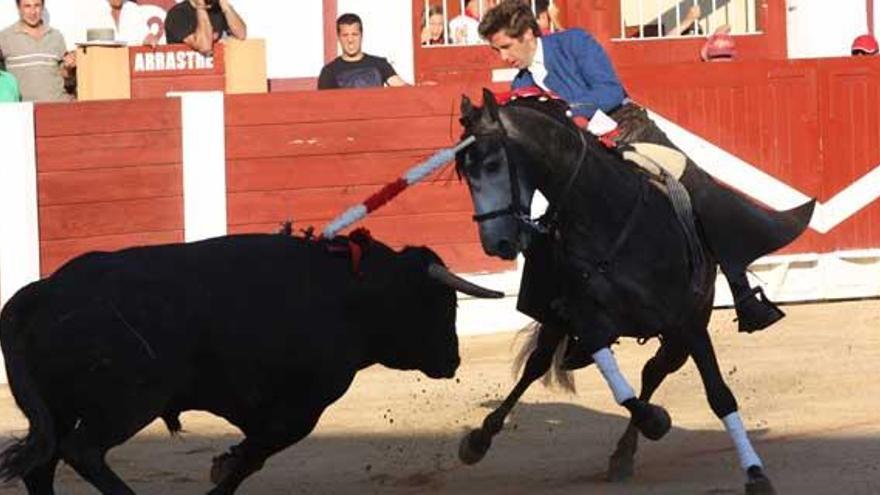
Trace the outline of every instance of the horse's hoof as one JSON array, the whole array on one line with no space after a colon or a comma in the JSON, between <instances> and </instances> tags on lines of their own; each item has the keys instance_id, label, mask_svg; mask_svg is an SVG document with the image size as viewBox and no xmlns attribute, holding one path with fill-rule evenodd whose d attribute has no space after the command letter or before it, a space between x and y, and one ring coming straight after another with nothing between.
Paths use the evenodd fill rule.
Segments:
<instances>
[{"instance_id":1,"label":"horse's hoof","mask_svg":"<svg viewBox=\"0 0 880 495\"><path fill-rule=\"evenodd\" d=\"M776 495L776 492L771 483L768 477L764 474L762 469L758 466L752 466L747 470L749 478L745 486L745 491L746 495Z\"/></svg>"},{"instance_id":2,"label":"horse's hoof","mask_svg":"<svg viewBox=\"0 0 880 495\"><path fill-rule=\"evenodd\" d=\"M667 411L662 407L651 404L646 404L648 409L638 418L634 418L635 425L644 436L652 441L656 441L662 438L671 428L671 418Z\"/></svg>"},{"instance_id":3,"label":"horse's hoof","mask_svg":"<svg viewBox=\"0 0 880 495\"><path fill-rule=\"evenodd\" d=\"M610 458L609 463L609 467L606 478L610 482L621 482L632 478L634 474L634 461L632 456L614 453Z\"/></svg>"},{"instance_id":4,"label":"horse's hoof","mask_svg":"<svg viewBox=\"0 0 880 495\"><path fill-rule=\"evenodd\" d=\"M212 464L210 472L210 481L215 485L219 484L232 468L232 464L234 460L233 455L228 453L224 453L219 456L214 457L212 460Z\"/></svg>"},{"instance_id":5,"label":"horse's hoof","mask_svg":"<svg viewBox=\"0 0 880 495\"><path fill-rule=\"evenodd\" d=\"M491 444L491 439L489 438L479 430L472 430L462 438L459 447L459 458L465 465L472 465L482 460Z\"/></svg>"}]
</instances>

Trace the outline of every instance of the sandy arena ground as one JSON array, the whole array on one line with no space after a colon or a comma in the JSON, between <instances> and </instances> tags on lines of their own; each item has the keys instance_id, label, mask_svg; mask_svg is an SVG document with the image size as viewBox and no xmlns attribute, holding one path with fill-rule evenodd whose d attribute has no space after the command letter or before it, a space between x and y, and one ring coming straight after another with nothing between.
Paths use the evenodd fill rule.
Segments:
<instances>
[{"instance_id":1,"label":"sandy arena ground","mask_svg":"<svg viewBox=\"0 0 880 495\"><path fill-rule=\"evenodd\" d=\"M416 493L485 494L694 494L717 495L742 493L744 479L728 437L709 409L696 369L691 362L665 383L653 400L671 412L674 429L658 443L641 440L634 480L616 485L603 482L606 460L626 424L625 410L616 406L595 367L577 372L578 394L574 396L535 385L525 396L483 462L467 468L459 463L455 454L464 429L476 426L513 385L510 370L514 333L464 338L461 347L463 362L456 380L432 381L417 373L405 373L374 367L361 373L346 396L326 411L316 431L304 441L271 458L264 469L245 482L239 494L411 494ZM746 424L779 494L880 495L880 300L787 306L788 317L771 330L749 336L737 334L730 311L716 311L711 330L722 369L737 398ZM140 494L186 494L207 492L210 459L238 441L238 432L222 420L207 414L190 412L182 416L185 434L172 440L158 422L109 454L111 465ZM640 346L630 340L615 348L625 374L637 385L642 363L652 355L657 343ZM4 387L0 391L0 435L20 434L27 425ZM66 466L61 466L56 484L62 494L96 493ZM1 494L25 493L21 484L0 487Z\"/></svg>"}]
</instances>

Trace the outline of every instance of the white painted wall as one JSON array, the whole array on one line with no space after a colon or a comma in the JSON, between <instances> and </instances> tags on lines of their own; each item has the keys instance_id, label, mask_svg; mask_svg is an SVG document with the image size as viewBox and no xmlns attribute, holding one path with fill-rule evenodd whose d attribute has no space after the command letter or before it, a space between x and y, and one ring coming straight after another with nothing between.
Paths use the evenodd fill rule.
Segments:
<instances>
[{"instance_id":1,"label":"white painted wall","mask_svg":"<svg viewBox=\"0 0 880 495\"><path fill-rule=\"evenodd\" d=\"M411 27L412 17L412 6L410 0L338 0L338 15L349 12L360 16L364 24L364 51L369 54L387 58L400 76L409 83L413 82L414 69Z\"/></svg>"},{"instance_id":2,"label":"white painted wall","mask_svg":"<svg viewBox=\"0 0 880 495\"><path fill-rule=\"evenodd\" d=\"M850 56L851 43L855 37L867 32L866 5L865 0L787 0L787 24L788 54L789 58L808 58Z\"/></svg>"}]
</instances>

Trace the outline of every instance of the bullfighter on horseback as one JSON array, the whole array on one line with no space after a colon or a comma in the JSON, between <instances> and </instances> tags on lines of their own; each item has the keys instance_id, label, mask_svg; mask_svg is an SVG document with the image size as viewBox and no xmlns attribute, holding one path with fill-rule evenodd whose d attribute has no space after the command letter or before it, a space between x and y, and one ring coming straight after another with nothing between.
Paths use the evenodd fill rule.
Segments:
<instances>
[{"instance_id":1,"label":"bullfighter on horseback","mask_svg":"<svg viewBox=\"0 0 880 495\"><path fill-rule=\"evenodd\" d=\"M584 30L574 29L543 36L527 3L520 0L506 0L488 12L479 26L480 33L505 62L520 71L512 82L513 89L535 86L558 95L568 103L573 119L583 125L600 110L618 123L613 143L623 148L639 142L679 150L649 117L644 109L629 99L608 57L601 46ZM778 226L766 218L766 211L734 192L720 185L694 163L682 155L687 161L680 179L687 190L702 233L727 279L733 295L740 331L749 333L764 329L782 318L784 314L777 306L765 297L760 287L750 288L745 273L748 264L761 255L785 245L793 238L791 232L778 231ZM577 368L589 363L596 345L583 335L569 349L566 359L566 367ZM530 275L545 276L528 269L528 257L521 290L520 309L528 314L529 301L522 301L522 293L529 291ZM579 327L576 332L589 332Z\"/></svg>"}]
</instances>

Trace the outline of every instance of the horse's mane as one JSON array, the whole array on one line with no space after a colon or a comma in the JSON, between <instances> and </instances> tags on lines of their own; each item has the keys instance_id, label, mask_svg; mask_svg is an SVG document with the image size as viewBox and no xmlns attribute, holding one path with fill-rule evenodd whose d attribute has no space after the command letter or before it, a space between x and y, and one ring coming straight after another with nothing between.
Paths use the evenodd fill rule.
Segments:
<instances>
[{"instance_id":1,"label":"horse's mane","mask_svg":"<svg viewBox=\"0 0 880 495\"><path fill-rule=\"evenodd\" d=\"M568 104L563 100L555 98L549 98L545 96L533 96L531 97L518 98L509 102L506 106L512 108L520 108L520 107L532 109L538 111L551 117L560 123L568 127L576 127L572 121L568 114L569 110Z\"/></svg>"}]
</instances>

